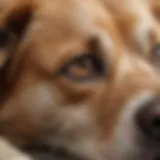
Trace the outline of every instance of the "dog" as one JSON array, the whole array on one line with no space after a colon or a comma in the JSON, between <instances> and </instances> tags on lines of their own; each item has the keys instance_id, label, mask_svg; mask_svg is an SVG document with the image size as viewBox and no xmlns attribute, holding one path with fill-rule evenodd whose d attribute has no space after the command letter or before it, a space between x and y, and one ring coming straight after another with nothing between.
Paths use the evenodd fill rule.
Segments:
<instances>
[{"instance_id":1,"label":"dog","mask_svg":"<svg viewBox=\"0 0 160 160\"><path fill-rule=\"evenodd\" d=\"M5 99L1 105L0 118L0 130L1 136L5 137L11 143L23 150L34 147L45 146L54 150L59 149L65 150L69 155L71 160L79 159L86 160L131 160L140 159L153 160L159 158L159 141L160 135L159 130L160 126L159 123L160 119L159 115L160 93L159 75L153 68L150 63L136 54L132 54L133 51L129 48L122 34L116 19L111 13L109 5L104 6L104 1L96 0L53 0L26 0L22 1L18 0L1 0L0 9L0 28L7 36L9 32L8 43L4 50L9 51L6 55L14 55L7 70L6 81L13 82L6 88L10 91L5 95ZM0 155L4 155L4 159L14 160L10 158L0 148ZM13 44L13 50L8 49L9 44ZM13 150L19 155L21 151ZM18 159L23 160L23 156Z\"/></svg>"}]
</instances>

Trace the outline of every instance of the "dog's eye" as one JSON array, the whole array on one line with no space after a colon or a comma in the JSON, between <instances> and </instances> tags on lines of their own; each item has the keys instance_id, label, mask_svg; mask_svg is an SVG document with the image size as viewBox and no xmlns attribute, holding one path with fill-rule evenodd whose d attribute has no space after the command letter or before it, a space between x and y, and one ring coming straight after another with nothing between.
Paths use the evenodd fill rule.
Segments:
<instances>
[{"instance_id":1,"label":"dog's eye","mask_svg":"<svg viewBox=\"0 0 160 160\"><path fill-rule=\"evenodd\" d=\"M154 54L154 56L157 56L155 57L160 58L160 44L158 44L155 46L154 47L152 51L152 54Z\"/></svg>"},{"instance_id":2,"label":"dog's eye","mask_svg":"<svg viewBox=\"0 0 160 160\"><path fill-rule=\"evenodd\" d=\"M159 68L160 66L160 44L156 44L158 45L155 45L153 49L152 48L151 57L150 58L152 63Z\"/></svg>"},{"instance_id":3,"label":"dog's eye","mask_svg":"<svg viewBox=\"0 0 160 160\"><path fill-rule=\"evenodd\" d=\"M61 71L62 74L74 80L92 80L96 78L98 78L104 75L104 69L103 65L102 60L95 56L90 54L91 55L86 55L79 57L77 57L71 60Z\"/></svg>"}]
</instances>

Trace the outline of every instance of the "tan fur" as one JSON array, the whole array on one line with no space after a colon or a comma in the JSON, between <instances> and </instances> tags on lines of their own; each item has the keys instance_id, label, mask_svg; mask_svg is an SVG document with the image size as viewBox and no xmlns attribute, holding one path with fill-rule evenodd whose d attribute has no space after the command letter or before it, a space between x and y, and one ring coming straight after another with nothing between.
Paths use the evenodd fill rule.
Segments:
<instances>
[{"instance_id":1,"label":"tan fur","mask_svg":"<svg viewBox=\"0 0 160 160\"><path fill-rule=\"evenodd\" d=\"M149 5L149 1L147 0L123 0L120 2L116 0L110 1L112 0L104 0L104 1L106 5L111 11L113 16L115 16L123 37L124 37L126 43L129 48L130 49L135 52L139 52L146 57L150 57L150 56L155 53L152 53L153 49L156 45L160 43L160 34L159 25L153 15L151 11L151 5ZM152 4L154 2L153 1L151 0ZM158 1L154 0L157 2L154 3L158 3Z\"/></svg>"},{"instance_id":2,"label":"tan fur","mask_svg":"<svg viewBox=\"0 0 160 160\"><path fill-rule=\"evenodd\" d=\"M153 14L156 19L156 21L157 19L159 23L160 21L160 1L158 0L144 0L145 4L147 2L149 6L149 7L151 10Z\"/></svg>"},{"instance_id":3,"label":"tan fur","mask_svg":"<svg viewBox=\"0 0 160 160\"><path fill-rule=\"evenodd\" d=\"M32 158L27 155L24 154L19 150L13 146L5 139L1 137L0 138L0 149L1 147L0 154L0 160L32 160Z\"/></svg>"},{"instance_id":4,"label":"tan fur","mask_svg":"<svg viewBox=\"0 0 160 160\"><path fill-rule=\"evenodd\" d=\"M97 0L44 0L24 1L24 4L19 0L5 0L0 3L8 4L0 13L2 28L7 26L14 27L22 21L24 17L28 23L24 23L26 27L22 35L18 34L12 33L15 38L16 48L13 52L15 54L7 74L7 79L13 82L9 87L9 92L1 106L0 119L0 130L3 136L7 138L15 144L21 147L26 147L41 143L44 143L52 147L59 146L66 148L72 153L83 159L100 160L130 160L141 159L141 155L150 155L154 156L153 149L146 145L147 150L144 150L143 143L139 142L140 135L137 130L134 120L135 113L142 105L146 103L154 97L159 96L160 90L159 77L150 65L138 56L133 54L133 50L126 45L126 40L121 33L123 29L129 35L128 28L119 23L109 8L104 6L104 2ZM99 79L80 82L68 77L64 75L58 74L61 68L74 57L89 53L95 54L104 61L105 74ZM133 28L139 20L135 16L131 16L133 20ZM127 22L129 18L122 13L121 18ZM135 50L139 55L143 49Z\"/></svg>"}]
</instances>

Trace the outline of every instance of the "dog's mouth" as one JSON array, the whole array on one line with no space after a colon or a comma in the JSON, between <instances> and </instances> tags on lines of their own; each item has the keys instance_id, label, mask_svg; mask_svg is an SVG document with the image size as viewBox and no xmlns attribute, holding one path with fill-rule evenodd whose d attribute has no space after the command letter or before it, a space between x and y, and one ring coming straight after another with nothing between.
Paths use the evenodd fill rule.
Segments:
<instances>
[{"instance_id":1,"label":"dog's mouth","mask_svg":"<svg viewBox=\"0 0 160 160\"><path fill-rule=\"evenodd\" d=\"M40 149L36 149L28 150L29 154L31 154L34 160L84 160L83 158L78 156L79 155L75 155L71 153L66 149L62 148L56 148L52 149L48 148L42 148ZM160 154L155 156L154 155L151 159L151 157L145 160L160 160ZM126 160L133 160L133 157L131 157ZM137 160L143 159L143 157L138 159ZM115 159L117 160L120 158Z\"/></svg>"},{"instance_id":2,"label":"dog's mouth","mask_svg":"<svg viewBox=\"0 0 160 160\"><path fill-rule=\"evenodd\" d=\"M51 148L47 146L41 146L39 147L25 148L25 151L31 155L34 159L35 160L83 160L82 158L69 152L67 149L58 147L54 148Z\"/></svg>"},{"instance_id":3,"label":"dog's mouth","mask_svg":"<svg viewBox=\"0 0 160 160\"><path fill-rule=\"evenodd\" d=\"M43 146L25 148L24 151L28 153L32 156L34 160L85 160L83 159L88 160L85 158L81 157L81 155L77 155L73 153L70 152L67 148L57 147L51 147L43 145ZM155 152L157 153L147 155L147 153L142 155L138 158L135 158L138 160L142 159L149 160L160 160L160 152ZM134 154L133 156L130 155L127 159L128 160L135 160ZM116 158L113 159L115 160L121 160L122 158L118 157ZM112 158L110 159L106 158L106 160L113 160ZM127 160L124 157L123 160Z\"/></svg>"}]
</instances>

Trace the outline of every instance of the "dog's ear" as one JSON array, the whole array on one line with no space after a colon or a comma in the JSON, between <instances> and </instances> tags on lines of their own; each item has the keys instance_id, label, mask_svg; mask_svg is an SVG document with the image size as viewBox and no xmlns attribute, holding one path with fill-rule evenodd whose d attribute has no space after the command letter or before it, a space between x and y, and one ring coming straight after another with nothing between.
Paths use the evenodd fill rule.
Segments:
<instances>
[{"instance_id":1,"label":"dog's ear","mask_svg":"<svg viewBox=\"0 0 160 160\"><path fill-rule=\"evenodd\" d=\"M34 4L32 0L1 0L5 2L3 4L1 1L0 6L1 10L0 11L0 71L4 68L10 59L15 55L16 51L15 51L17 46L24 36L25 32L26 31L32 17L33 10L34 6ZM2 3L2 7L1 5Z\"/></svg>"},{"instance_id":2,"label":"dog's ear","mask_svg":"<svg viewBox=\"0 0 160 160\"><path fill-rule=\"evenodd\" d=\"M5 95L8 94L9 89L7 88L11 88L13 81L9 78L9 72L11 67L12 69L12 65L17 58L17 51L19 47L21 42L25 36L25 32L26 33L32 18L33 8L34 7L33 0L1 0L0 5L0 104L3 98L4 100Z\"/></svg>"}]
</instances>

